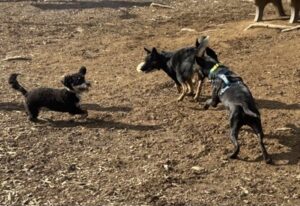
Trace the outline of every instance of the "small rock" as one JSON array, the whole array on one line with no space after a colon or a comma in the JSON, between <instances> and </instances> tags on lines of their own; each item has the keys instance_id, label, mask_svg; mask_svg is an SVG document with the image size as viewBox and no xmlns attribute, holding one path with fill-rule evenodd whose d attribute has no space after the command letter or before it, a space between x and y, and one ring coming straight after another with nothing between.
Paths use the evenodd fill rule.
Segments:
<instances>
[{"instance_id":1,"label":"small rock","mask_svg":"<svg viewBox=\"0 0 300 206\"><path fill-rule=\"evenodd\" d=\"M71 164L68 169L69 172L72 172L76 170L76 164Z\"/></svg>"},{"instance_id":2,"label":"small rock","mask_svg":"<svg viewBox=\"0 0 300 206\"><path fill-rule=\"evenodd\" d=\"M81 33L85 30L81 27L77 27L76 30L77 32Z\"/></svg>"},{"instance_id":3,"label":"small rock","mask_svg":"<svg viewBox=\"0 0 300 206\"><path fill-rule=\"evenodd\" d=\"M191 169L196 171L200 171L204 169L204 168L197 166L193 166Z\"/></svg>"},{"instance_id":4,"label":"small rock","mask_svg":"<svg viewBox=\"0 0 300 206\"><path fill-rule=\"evenodd\" d=\"M169 171L170 169L169 165L165 164L163 166L166 171Z\"/></svg>"}]
</instances>

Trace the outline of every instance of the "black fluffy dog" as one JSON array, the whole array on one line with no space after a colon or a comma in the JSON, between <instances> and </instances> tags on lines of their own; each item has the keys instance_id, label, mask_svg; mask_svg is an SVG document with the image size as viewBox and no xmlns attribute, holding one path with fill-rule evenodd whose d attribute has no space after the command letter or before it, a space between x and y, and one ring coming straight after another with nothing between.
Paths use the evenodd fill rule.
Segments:
<instances>
[{"instance_id":1,"label":"black fluffy dog","mask_svg":"<svg viewBox=\"0 0 300 206\"><path fill-rule=\"evenodd\" d=\"M221 101L230 111L230 125L231 129L230 138L235 147L234 151L230 157L233 158L237 158L240 148L237 140L240 128L244 125L250 126L258 136L261 149L266 163L273 163L265 148L263 141L264 134L262 128L260 114L256 106L255 101L248 87L246 86L241 78L231 71L225 66L220 64L215 54L205 52L208 45L208 37L203 37L197 44L199 51L197 61L201 68L203 75L212 80L212 85L213 89L212 94L212 98L206 101L204 108L208 110L209 106L216 107Z\"/></svg>"},{"instance_id":2,"label":"black fluffy dog","mask_svg":"<svg viewBox=\"0 0 300 206\"><path fill-rule=\"evenodd\" d=\"M64 76L62 82L66 88L64 89L43 88L39 88L28 91L18 83L17 78L18 74L15 73L10 75L9 79L9 83L12 88L22 93L25 98L25 109L27 114L30 121L37 121L38 114L41 108L45 107L51 110L61 112L67 112L72 115L79 114L83 117L87 117L88 113L86 110L81 109L79 104L80 100L80 94L85 91L89 91L90 83L85 80L86 69L85 67L81 67L78 73L73 74Z\"/></svg>"},{"instance_id":3,"label":"black fluffy dog","mask_svg":"<svg viewBox=\"0 0 300 206\"><path fill-rule=\"evenodd\" d=\"M196 93L193 99L197 99L200 95L204 78L203 74L202 74L198 64L196 62L196 56L198 52L198 47L189 47L183 48L178 50L174 52L165 52L167 51L158 52L156 48L153 48L151 51L145 48L144 48L147 53L144 62L140 63L137 68L137 71L147 73L156 70L162 69L167 75L173 79L177 87L179 94L181 91L181 94L177 100L180 101L188 94L192 94L193 90L192 79L195 74L198 76L198 83ZM211 48L206 48L209 50Z\"/></svg>"}]
</instances>

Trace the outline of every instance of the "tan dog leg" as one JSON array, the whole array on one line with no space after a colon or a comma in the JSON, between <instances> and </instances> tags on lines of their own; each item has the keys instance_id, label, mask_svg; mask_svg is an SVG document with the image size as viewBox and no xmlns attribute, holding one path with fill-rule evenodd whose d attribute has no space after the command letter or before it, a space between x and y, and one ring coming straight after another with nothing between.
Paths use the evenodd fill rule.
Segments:
<instances>
[{"instance_id":1,"label":"tan dog leg","mask_svg":"<svg viewBox=\"0 0 300 206\"><path fill-rule=\"evenodd\" d=\"M196 101L199 97L201 93L203 82L203 80L199 80L198 83L196 93L194 97L194 98Z\"/></svg>"},{"instance_id":2,"label":"tan dog leg","mask_svg":"<svg viewBox=\"0 0 300 206\"><path fill-rule=\"evenodd\" d=\"M182 85L182 93L178 99L176 100L178 101L182 101L185 96L187 92L187 85L184 83L182 83L181 87Z\"/></svg>"},{"instance_id":3,"label":"tan dog leg","mask_svg":"<svg viewBox=\"0 0 300 206\"><path fill-rule=\"evenodd\" d=\"M176 87L178 91L178 93L181 93L182 89L182 87L181 86L176 84Z\"/></svg>"},{"instance_id":4,"label":"tan dog leg","mask_svg":"<svg viewBox=\"0 0 300 206\"><path fill-rule=\"evenodd\" d=\"M188 88L187 94L189 95L193 94L194 90L193 92L193 85L192 80L188 80L187 83L187 90Z\"/></svg>"}]
</instances>

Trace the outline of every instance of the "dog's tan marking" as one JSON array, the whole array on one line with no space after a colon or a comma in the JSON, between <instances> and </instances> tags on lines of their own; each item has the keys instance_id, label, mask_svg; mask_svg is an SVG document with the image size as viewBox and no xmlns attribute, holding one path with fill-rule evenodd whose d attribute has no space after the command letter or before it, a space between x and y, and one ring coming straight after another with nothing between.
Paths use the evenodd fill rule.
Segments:
<instances>
[{"instance_id":1,"label":"dog's tan marking","mask_svg":"<svg viewBox=\"0 0 300 206\"><path fill-rule=\"evenodd\" d=\"M142 72L142 68L145 63L146 62L142 62L137 66L136 70L139 72Z\"/></svg>"}]
</instances>

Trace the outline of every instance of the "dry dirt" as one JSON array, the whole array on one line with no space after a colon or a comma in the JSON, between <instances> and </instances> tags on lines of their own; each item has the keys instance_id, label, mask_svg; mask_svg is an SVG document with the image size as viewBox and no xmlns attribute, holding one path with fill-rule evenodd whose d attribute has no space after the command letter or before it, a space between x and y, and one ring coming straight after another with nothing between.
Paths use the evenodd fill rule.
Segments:
<instances>
[{"instance_id":1,"label":"dry dirt","mask_svg":"<svg viewBox=\"0 0 300 206\"><path fill-rule=\"evenodd\" d=\"M0 59L10 56L19 55L32 56L32 61L0 61L0 68L0 137L0 205L194 205L300 205L300 30L284 33L274 29L255 29L243 31L253 20L254 7L251 2L243 0L179 0L155 1L171 5L174 9L151 8L148 1L66 1L6 1L0 0ZM144 58L143 46L171 50L192 45L197 37L204 34L211 36L211 47L216 50L221 61L243 77L256 99L261 111L267 149L274 159L275 165L267 165L263 162L257 138L246 126L240 133L241 152L239 160L228 160L227 155L234 149L229 139L228 114L222 106L206 111L202 111L203 101L210 96L210 85L206 82L202 98L198 104L189 97L179 103L175 101L178 95L171 80L161 71L143 75L137 73L135 68ZM27 89L40 86L61 87L60 79L63 74L77 71L82 64L88 68L87 78L92 82L92 90L83 97L83 105L90 111L87 120L78 120L66 114L45 111L39 116L49 121L44 124L33 124L27 120L22 104L23 97L8 87L7 78L11 72L21 72L20 81ZM288 18L278 20L272 7L268 6L266 13L268 21L287 25ZM194 32L181 31L182 28L192 28Z\"/></svg>"}]
</instances>

